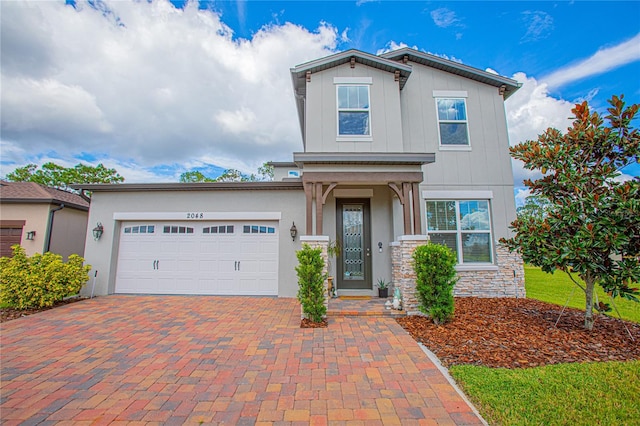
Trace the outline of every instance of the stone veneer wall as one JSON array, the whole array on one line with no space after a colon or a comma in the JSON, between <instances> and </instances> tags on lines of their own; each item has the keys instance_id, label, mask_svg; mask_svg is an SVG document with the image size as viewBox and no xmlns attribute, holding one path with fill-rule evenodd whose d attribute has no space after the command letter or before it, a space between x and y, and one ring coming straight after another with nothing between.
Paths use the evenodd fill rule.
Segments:
<instances>
[{"instance_id":1,"label":"stone veneer wall","mask_svg":"<svg viewBox=\"0 0 640 426\"><path fill-rule=\"evenodd\" d=\"M525 298L524 271L524 265L521 256L515 252L511 252L500 243L496 248L497 270L486 270L458 271L459 280L454 288L454 295L461 297L473 297L496 298L500 297L517 298Z\"/></svg>"},{"instance_id":2,"label":"stone veneer wall","mask_svg":"<svg viewBox=\"0 0 640 426\"><path fill-rule=\"evenodd\" d=\"M497 270L486 270L458 271L459 280L454 288L454 295L462 297L525 297L524 276L524 269L521 257L516 253L512 253L500 244L496 249L497 263ZM428 243L428 236L400 236L397 242L391 243L392 279L392 286L400 288L403 300L403 308L408 315L423 315L418 308L418 303L415 292L416 275L413 266L412 255L417 246Z\"/></svg>"},{"instance_id":3,"label":"stone veneer wall","mask_svg":"<svg viewBox=\"0 0 640 426\"><path fill-rule=\"evenodd\" d=\"M309 245L312 248L316 248L320 247L322 249L321 256L324 262L323 274L328 275L328 252L327 250L329 242L329 236L301 236L300 239L301 243ZM324 284L324 304L328 311L329 298L328 291L328 280L325 279ZM302 311L302 305L301 308L301 319L304 319L306 317Z\"/></svg>"}]
</instances>

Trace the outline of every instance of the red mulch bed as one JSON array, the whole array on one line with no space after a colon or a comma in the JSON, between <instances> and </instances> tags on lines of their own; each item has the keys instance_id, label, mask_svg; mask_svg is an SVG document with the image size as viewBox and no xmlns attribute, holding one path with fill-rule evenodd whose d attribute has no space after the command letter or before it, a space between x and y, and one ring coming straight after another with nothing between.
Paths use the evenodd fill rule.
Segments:
<instances>
[{"instance_id":1,"label":"red mulch bed","mask_svg":"<svg viewBox=\"0 0 640 426\"><path fill-rule=\"evenodd\" d=\"M620 319L597 314L592 332L583 328L584 312L570 308L565 309L556 329L554 325L563 307L530 299L499 299L455 298L455 318L447 324L438 326L432 323L428 318L417 316L404 317L397 320L414 338L435 353L445 366L464 364L481 365L489 367L520 368L572 362L627 360L640 359L640 324L624 321L635 341L631 339Z\"/></svg>"},{"instance_id":2,"label":"red mulch bed","mask_svg":"<svg viewBox=\"0 0 640 426\"><path fill-rule=\"evenodd\" d=\"M328 324L327 320L323 320L320 322L315 322L310 320L310 319L305 318L301 320L301 324L300 327L303 328L325 328L329 325Z\"/></svg>"},{"instance_id":3,"label":"red mulch bed","mask_svg":"<svg viewBox=\"0 0 640 426\"><path fill-rule=\"evenodd\" d=\"M0 323L2 323L18 318L30 315L60 306L65 305L83 300L86 298L78 297L74 297L63 301L57 302L51 307L23 309L23 310L8 308L4 308L0 309Z\"/></svg>"}]
</instances>

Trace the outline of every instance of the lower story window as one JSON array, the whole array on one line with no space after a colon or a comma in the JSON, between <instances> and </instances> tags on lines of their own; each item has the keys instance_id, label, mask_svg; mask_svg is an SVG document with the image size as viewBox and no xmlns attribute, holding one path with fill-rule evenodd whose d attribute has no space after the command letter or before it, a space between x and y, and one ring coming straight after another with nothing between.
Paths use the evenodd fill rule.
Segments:
<instances>
[{"instance_id":1,"label":"lower story window","mask_svg":"<svg viewBox=\"0 0 640 426\"><path fill-rule=\"evenodd\" d=\"M427 227L431 242L444 245L452 249L457 255L459 264L492 263L492 245L490 212L488 200L444 200L440 201L426 201Z\"/></svg>"}]
</instances>

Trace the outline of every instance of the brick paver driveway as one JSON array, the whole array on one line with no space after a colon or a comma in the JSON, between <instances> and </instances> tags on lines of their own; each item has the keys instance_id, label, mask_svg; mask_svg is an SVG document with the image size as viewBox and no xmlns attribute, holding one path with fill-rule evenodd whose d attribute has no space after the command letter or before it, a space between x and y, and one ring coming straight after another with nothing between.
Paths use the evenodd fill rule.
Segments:
<instances>
[{"instance_id":1,"label":"brick paver driveway","mask_svg":"<svg viewBox=\"0 0 640 426\"><path fill-rule=\"evenodd\" d=\"M365 317L331 318L328 329L299 329L299 303L294 299L237 297L139 296L108 296L80 302L2 324L2 364L0 414L3 424L30 424L62 422L93 424L123 422L170 424L430 424L481 424L479 420L414 341L393 319Z\"/></svg>"}]
</instances>

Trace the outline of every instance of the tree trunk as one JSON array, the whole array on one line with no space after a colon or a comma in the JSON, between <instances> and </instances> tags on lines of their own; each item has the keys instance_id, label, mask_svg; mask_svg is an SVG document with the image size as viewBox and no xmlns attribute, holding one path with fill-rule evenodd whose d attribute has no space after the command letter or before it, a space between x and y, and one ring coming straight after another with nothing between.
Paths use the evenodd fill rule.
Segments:
<instances>
[{"instance_id":1,"label":"tree trunk","mask_svg":"<svg viewBox=\"0 0 640 426\"><path fill-rule=\"evenodd\" d=\"M585 317L584 327L588 330L592 330L594 322L593 313L593 298L595 283L595 279L592 278L590 274L587 274L584 279L585 283L585 294L586 298Z\"/></svg>"}]
</instances>

